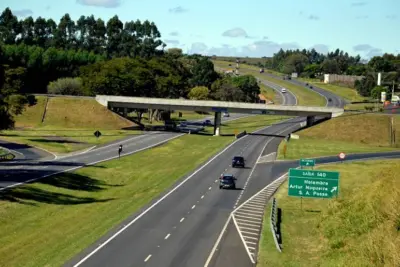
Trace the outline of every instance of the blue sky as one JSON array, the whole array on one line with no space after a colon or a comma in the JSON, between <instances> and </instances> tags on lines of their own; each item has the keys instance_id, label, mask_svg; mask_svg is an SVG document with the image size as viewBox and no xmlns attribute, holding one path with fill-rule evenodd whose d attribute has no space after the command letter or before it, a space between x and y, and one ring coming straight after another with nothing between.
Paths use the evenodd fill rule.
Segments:
<instances>
[{"instance_id":1,"label":"blue sky","mask_svg":"<svg viewBox=\"0 0 400 267\"><path fill-rule=\"evenodd\" d=\"M398 28L400 24L400 15L396 15L400 9L400 0L261 0L209 0L197 1L169 0L59 0L59 2L52 0L2 0L0 4L1 9L8 7L17 15L22 18L26 16L53 18L57 21L67 12L75 20L81 15L94 15L106 20L117 14L123 22L137 19L154 21L162 34L162 39L171 47L181 47L185 52L227 56L270 56L281 48L309 48L314 47L321 53L339 48L354 55L359 54L364 58L385 53L400 53L400 36Z\"/></svg>"}]
</instances>

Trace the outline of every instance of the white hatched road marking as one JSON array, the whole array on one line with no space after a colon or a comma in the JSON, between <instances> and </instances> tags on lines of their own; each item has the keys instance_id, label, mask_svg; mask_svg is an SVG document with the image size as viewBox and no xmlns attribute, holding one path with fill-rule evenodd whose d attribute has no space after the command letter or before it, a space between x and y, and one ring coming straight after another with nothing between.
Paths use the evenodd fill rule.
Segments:
<instances>
[{"instance_id":1,"label":"white hatched road marking","mask_svg":"<svg viewBox=\"0 0 400 267\"><path fill-rule=\"evenodd\" d=\"M252 257L252 261L255 262L255 258L257 254L256 248L257 248L264 216L265 208L269 200L273 195L286 178L286 174L285 174L261 190L239 206L232 213L232 218L248 253Z\"/></svg>"}]
</instances>

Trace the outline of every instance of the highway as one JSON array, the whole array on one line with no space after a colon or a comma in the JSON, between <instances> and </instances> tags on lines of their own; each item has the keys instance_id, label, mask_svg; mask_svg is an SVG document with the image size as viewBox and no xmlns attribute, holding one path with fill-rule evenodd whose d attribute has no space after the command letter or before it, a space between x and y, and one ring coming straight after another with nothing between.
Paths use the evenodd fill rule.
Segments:
<instances>
[{"instance_id":1,"label":"highway","mask_svg":"<svg viewBox=\"0 0 400 267\"><path fill-rule=\"evenodd\" d=\"M97 147L87 152L83 151L80 153L74 153L60 157L56 157L55 155L40 149L24 145L17 144L4 141L0 141L0 146L4 147L12 151L17 157L11 162L0 162L0 191L12 187L17 186L26 182L30 182L59 173L70 171L89 165L116 158L118 157L118 145L123 144L123 151L120 156L129 155L164 143L183 135L182 133L168 132L149 132L149 133L133 135L121 140ZM231 116L226 118L222 118L223 122L235 120L247 116L242 114L231 114ZM212 118L209 119L213 122Z\"/></svg>"}]
</instances>

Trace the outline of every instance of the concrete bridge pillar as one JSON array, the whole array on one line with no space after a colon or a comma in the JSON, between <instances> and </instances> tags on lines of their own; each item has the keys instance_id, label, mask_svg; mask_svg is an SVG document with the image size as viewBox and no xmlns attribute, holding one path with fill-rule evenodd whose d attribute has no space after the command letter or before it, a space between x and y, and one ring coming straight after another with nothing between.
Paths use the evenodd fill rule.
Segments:
<instances>
[{"instance_id":1,"label":"concrete bridge pillar","mask_svg":"<svg viewBox=\"0 0 400 267\"><path fill-rule=\"evenodd\" d=\"M128 112L128 108L123 108L123 115L126 119Z\"/></svg>"},{"instance_id":2,"label":"concrete bridge pillar","mask_svg":"<svg viewBox=\"0 0 400 267\"><path fill-rule=\"evenodd\" d=\"M221 119L221 112L215 112L214 119L214 136L218 136L220 135Z\"/></svg>"},{"instance_id":3,"label":"concrete bridge pillar","mask_svg":"<svg viewBox=\"0 0 400 267\"><path fill-rule=\"evenodd\" d=\"M315 116L307 116L307 127L311 127L314 123L315 120Z\"/></svg>"}]
</instances>

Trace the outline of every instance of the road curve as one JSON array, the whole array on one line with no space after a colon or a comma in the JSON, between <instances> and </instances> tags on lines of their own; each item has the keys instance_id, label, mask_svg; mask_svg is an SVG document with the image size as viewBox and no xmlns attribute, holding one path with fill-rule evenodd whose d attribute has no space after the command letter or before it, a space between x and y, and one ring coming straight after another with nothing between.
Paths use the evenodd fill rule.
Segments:
<instances>
[{"instance_id":1,"label":"road curve","mask_svg":"<svg viewBox=\"0 0 400 267\"><path fill-rule=\"evenodd\" d=\"M103 145L86 152L68 155L55 159L54 155L30 146L0 141L0 145L18 152L16 159L11 162L0 162L0 191L26 183L30 182L59 173L75 170L82 167L117 158L118 144L123 145L123 151L121 156L129 155L138 152L142 151L167 142L184 134L180 133L168 132L148 132L150 133L132 135L121 140L116 141L109 144ZM225 118L221 118L223 122L239 119L249 115L237 114L231 114L231 117Z\"/></svg>"}]
</instances>

